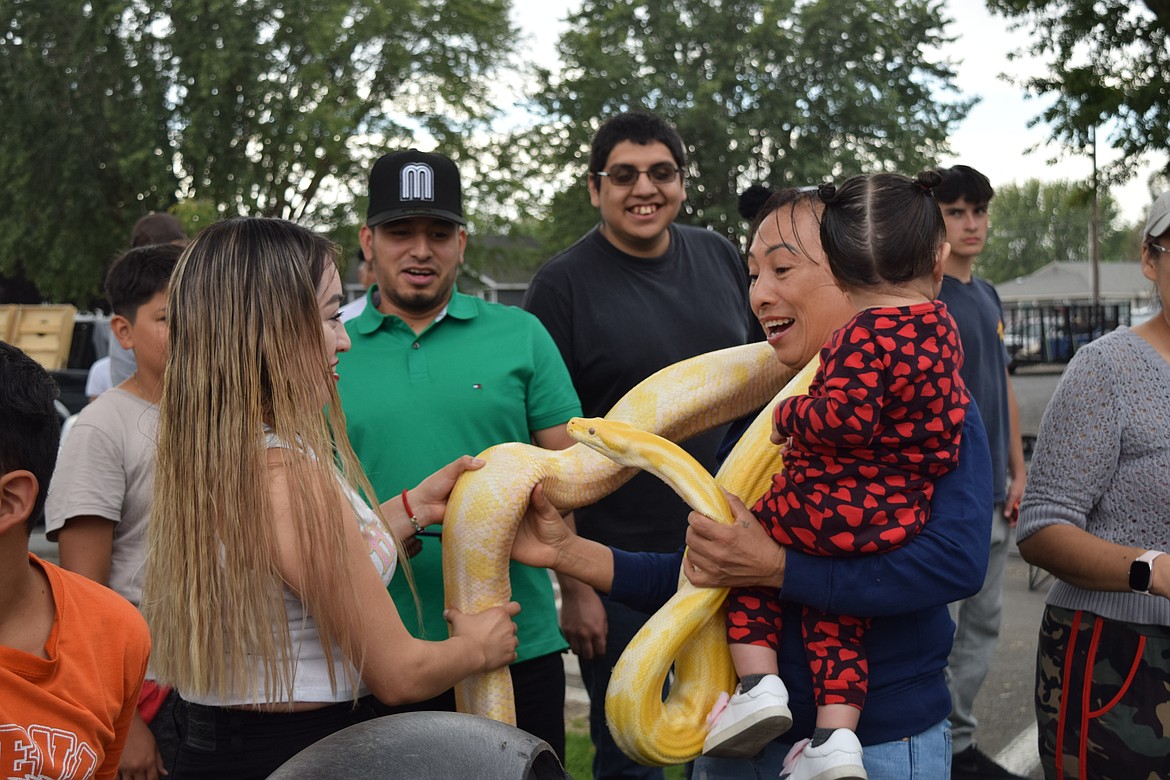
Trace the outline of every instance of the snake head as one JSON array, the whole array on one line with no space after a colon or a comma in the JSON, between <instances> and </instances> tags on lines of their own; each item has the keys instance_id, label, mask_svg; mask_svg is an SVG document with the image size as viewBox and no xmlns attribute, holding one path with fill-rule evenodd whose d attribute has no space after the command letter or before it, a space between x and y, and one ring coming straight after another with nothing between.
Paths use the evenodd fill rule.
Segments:
<instances>
[{"instance_id":1,"label":"snake head","mask_svg":"<svg viewBox=\"0 0 1170 780\"><path fill-rule=\"evenodd\" d=\"M587 418L575 417L570 419L566 425L567 434L576 441L585 443L596 438L598 434L597 418Z\"/></svg>"}]
</instances>

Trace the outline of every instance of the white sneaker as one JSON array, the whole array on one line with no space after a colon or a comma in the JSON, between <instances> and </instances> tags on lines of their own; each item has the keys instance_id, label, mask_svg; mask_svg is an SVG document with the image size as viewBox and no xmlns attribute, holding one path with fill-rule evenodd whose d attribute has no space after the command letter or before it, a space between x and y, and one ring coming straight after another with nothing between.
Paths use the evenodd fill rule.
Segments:
<instances>
[{"instance_id":1,"label":"white sneaker","mask_svg":"<svg viewBox=\"0 0 1170 780\"><path fill-rule=\"evenodd\" d=\"M867 780L867 774L862 763L863 750L854 732L845 728L837 728L825 743L813 748L807 739L797 742L786 758L779 780Z\"/></svg>"},{"instance_id":2,"label":"white sneaker","mask_svg":"<svg viewBox=\"0 0 1170 780\"><path fill-rule=\"evenodd\" d=\"M722 710L720 706L727 694L722 696L709 718L709 731L703 746L703 754L723 758L753 758L768 744L791 727L792 717L788 706L789 695L782 681L775 675L767 675L746 694L739 685Z\"/></svg>"}]
</instances>

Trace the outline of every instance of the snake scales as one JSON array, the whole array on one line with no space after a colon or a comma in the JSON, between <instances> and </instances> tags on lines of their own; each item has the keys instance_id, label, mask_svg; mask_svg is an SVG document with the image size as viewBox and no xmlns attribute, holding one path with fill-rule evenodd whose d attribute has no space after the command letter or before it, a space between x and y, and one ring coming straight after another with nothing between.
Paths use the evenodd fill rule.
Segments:
<instances>
[{"instance_id":1,"label":"snake scales","mask_svg":"<svg viewBox=\"0 0 1170 780\"><path fill-rule=\"evenodd\" d=\"M633 759L649 764L674 764L698 756L705 732L704 719L719 692L734 687L734 674L726 648L721 610L725 589L696 589L682 577L680 592L651 619L631 643L616 666L607 695L607 717L617 742ZM480 454L486 466L461 476L449 498L444 536L444 588L447 606L474 613L511 600L508 568L511 543L534 486L542 481L547 498L563 511L594 503L630 479L637 469L622 465L582 444L554 452L518 442L493 446ZM777 362L770 345L759 343L707 353L662 369L631 389L604 418L678 442L761 408L778 393L800 392L809 382L816 365L804 368L797 376ZM750 504L764 492L779 464L779 449L768 442L770 413L767 409L756 418L720 470L715 481ZM515 712L510 677L506 669L471 676L455 686L458 710L515 724ZM662 684L673 663L677 675L667 702L659 701ZM644 438L652 468L662 464L654 459L662 446L652 437ZM677 488L688 498L696 479L683 479ZM696 508L708 515L718 511L705 505Z\"/></svg>"}]
</instances>

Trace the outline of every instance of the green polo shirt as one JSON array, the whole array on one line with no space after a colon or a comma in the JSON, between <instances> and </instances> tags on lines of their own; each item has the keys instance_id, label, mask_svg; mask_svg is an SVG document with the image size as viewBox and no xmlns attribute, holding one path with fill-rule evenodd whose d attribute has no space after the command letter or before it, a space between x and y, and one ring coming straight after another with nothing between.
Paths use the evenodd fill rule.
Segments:
<instances>
[{"instance_id":1,"label":"green polo shirt","mask_svg":"<svg viewBox=\"0 0 1170 780\"><path fill-rule=\"evenodd\" d=\"M455 291L446 311L419 336L397 316L386 316L370 305L346 326L352 342L351 351L340 356L338 388L347 420L348 436L380 501L391 497L464 454L475 455L500 442L529 442L533 431L556 426L581 413L581 406L557 347L540 322L522 309L491 303ZM511 563L512 596L523 607L516 619L519 641L518 662L565 650L567 646L559 628L548 571ZM422 552L410 561L422 607L421 625L406 579L397 572L388 588L407 628L416 636L432 640L446 639L449 630L443 618L442 543L434 537L425 537Z\"/></svg>"}]
</instances>

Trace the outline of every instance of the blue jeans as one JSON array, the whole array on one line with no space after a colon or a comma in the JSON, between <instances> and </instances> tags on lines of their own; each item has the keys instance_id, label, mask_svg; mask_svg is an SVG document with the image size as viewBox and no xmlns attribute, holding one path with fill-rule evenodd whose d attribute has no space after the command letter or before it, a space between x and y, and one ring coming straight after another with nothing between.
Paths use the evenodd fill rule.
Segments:
<instances>
[{"instance_id":1,"label":"blue jeans","mask_svg":"<svg viewBox=\"0 0 1170 780\"><path fill-rule=\"evenodd\" d=\"M948 780L951 775L951 742L948 722L944 720L917 735L890 742L864 746L863 764L870 780ZM774 780L781 772L784 760L793 744L778 740L771 743L753 760L736 760L701 757L695 761L693 777L697 780Z\"/></svg>"}]
</instances>

